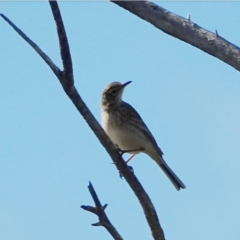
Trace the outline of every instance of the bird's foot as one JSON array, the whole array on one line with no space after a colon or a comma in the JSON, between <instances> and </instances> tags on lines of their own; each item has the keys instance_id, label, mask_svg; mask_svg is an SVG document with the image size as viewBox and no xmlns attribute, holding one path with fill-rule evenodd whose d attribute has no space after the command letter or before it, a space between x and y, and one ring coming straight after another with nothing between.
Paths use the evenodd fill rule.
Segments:
<instances>
[{"instance_id":1,"label":"bird's foot","mask_svg":"<svg viewBox=\"0 0 240 240\"><path fill-rule=\"evenodd\" d=\"M132 166L128 166L127 164L127 166L130 170L133 174L134 172L134 170ZM119 170L119 175L122 180L123 178L123 176Z\"/></svg>"}]
</instances>

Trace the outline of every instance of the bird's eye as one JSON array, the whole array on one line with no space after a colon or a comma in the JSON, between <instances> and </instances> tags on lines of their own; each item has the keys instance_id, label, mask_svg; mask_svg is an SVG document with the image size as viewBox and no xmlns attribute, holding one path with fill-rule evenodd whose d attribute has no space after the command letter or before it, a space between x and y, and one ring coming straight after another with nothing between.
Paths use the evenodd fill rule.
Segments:
<instances>
[{"instance_id":1,"label":"bird's eye","mask_svg":"<svg viewBox=\"0 0 240 240\"><path fill-rule=\"evenodd\" d=\"M112 93L115 94L116 94L117 91L116 90L112 90Z\"/></svg>"}]
</instances>

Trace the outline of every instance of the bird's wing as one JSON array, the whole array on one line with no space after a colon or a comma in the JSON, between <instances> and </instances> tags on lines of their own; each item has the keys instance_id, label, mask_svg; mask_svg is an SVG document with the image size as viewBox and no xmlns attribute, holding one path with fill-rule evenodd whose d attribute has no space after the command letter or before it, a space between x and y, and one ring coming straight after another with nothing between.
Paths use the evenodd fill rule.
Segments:
<instances>
[{"instance_id":1,"label":"bird's wing","mask_svg":"<svg viewBox=\"0 0 240 240\"><path fill-rule=\"evenodd\" d=\"M163 153L157 144L157 143L150 131L144 122L141 117L133 107L129 104L123 101L124 107L121 108L122 113L126 116L127 116L127 121L131 124L136 128L140 130L149 140L149 141L153 143L156 148L157 150L158 148L159 155L162 156L163 154Z\"/></svg>"}]
</instances>

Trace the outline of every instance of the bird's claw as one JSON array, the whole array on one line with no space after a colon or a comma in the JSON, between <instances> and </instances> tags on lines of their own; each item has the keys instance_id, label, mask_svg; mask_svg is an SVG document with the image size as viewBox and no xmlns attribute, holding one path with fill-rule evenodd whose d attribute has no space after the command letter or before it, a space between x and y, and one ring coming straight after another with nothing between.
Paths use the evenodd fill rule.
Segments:
<instances>
[{"instance_id":1,"label":"bird's claw","mask_svg":"<svg viewBox=\"0 0 240 240\"><path fill-rule=\"evenodd\" d=\"M133 174L134 172L134 170L132 166L128 166L127 164L127 166L130 170ZM123 176L119 170L119 175L122 180L123 178Z\"/></svg>"}]
</instances>

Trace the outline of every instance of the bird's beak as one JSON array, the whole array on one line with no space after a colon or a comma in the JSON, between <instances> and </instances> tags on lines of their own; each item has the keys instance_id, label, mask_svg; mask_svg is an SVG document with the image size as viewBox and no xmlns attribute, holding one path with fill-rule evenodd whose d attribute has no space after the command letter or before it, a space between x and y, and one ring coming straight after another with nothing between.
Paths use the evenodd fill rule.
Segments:
<instances>
[{"instance_id":1,"label":"bird's beak","mask_svg":"<svg viewBox=\"0 0 240 240\"><path fill-rule=\"evenodd\" d=\"M124 88L132 82L133 81L129 81L127 82L122 84L123 88Z\"/></svg>"}]
</instances>

